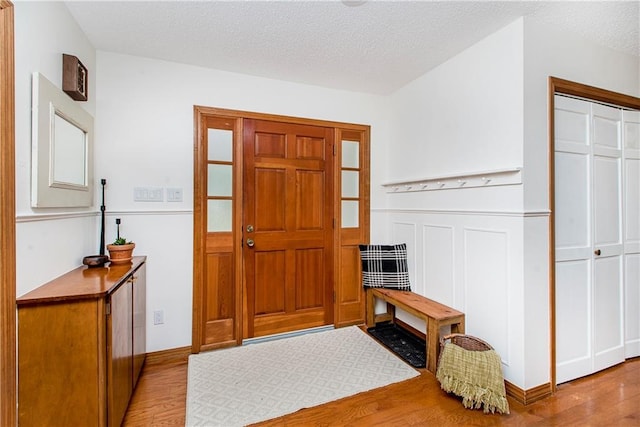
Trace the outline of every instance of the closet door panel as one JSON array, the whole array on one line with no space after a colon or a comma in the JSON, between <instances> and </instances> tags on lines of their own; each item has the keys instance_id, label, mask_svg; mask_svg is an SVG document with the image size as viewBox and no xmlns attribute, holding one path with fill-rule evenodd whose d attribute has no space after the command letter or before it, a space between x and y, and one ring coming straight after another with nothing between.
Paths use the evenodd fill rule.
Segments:
<instances>
[{"instance_id":1,"label":"closet door panel","mask_svg":"<svg viewBox=\"0 0 640 427\"><path fill-rule=\"evenodd\" d=\"M561 383L591 373L591 326L592 322L591 313L591 260L580 260L578 261L558 262L556 266L556 321L557 325L556 336L557 383ZM573 308L569 311L567 307Z\"/></svg>"},{"instance_id":2,"label":"closet door panel","mask_svg":"<svg viewBox=\"0 0 640 427\"><path fill-rule=\"evenodd\" d=\"M624 361L623 322L623 288L622 263L623 256L622 233L622 133L622 119L621 110L597 104L592 104L593 166L593 180L592 184L594 221L594 267L593 274L594 292L593 296L594 372Z\"/></svg>"},{"instance_id":3,"label":"closet door panel","mask_svg":"<svg viewBox=\"0 0 640 427\"><path fill-rule=\"evenodd\" d=\"M557 259L562 260L589 257L591 243L589 237L590 222L589 195L589 159L587 155L578 153L557 152L555 157L556 171L556 181L555 190L556 198L563 201L557 204L555 217L556 229L556 241Z\"/></svg>"},{"instance_id":4,"label":"closet door panel","mask_svg":"<svg viewBox=\"0 0 640 427\"><path fill-rule=\"evenodd\" d=\"M556 297L556 336L557 384L593 373L624 360L624 291L623 196L626 190L623 177L622 110L581 100L555 96L555 130L555 179Z\"/></svg>"},{"instance_id":5,"label":"closet door panel","mask_svg":"<svg viewBox=\"0 0 640 427\"><path fill-rule=\"evenodd\" d=\"M625 357L628 358L640 356L640 221L640 111L623 111L624 179L623 183L624 195L624 232L623 237L625 257L624 269L625 293Z\"/></svg>"},{"instance_id":6,"label":"closet door panel","mask_svg":"<svg viewBox=\"0 0 640 427\"><path fill-rule=\"evenodd\" d=\"M622 294L622 276L622 256L617 256L597 258L594 262L594 302L593 306L594 344L594 372L624 361Z\"/></svg>"},{"instance_id":7,"label":"closet door panel","mask_svg":"<svg viewBox=\"0 0 640 427\"><path fill-rule=\"evenodd\" d=\"M626 283L624 296L626 309L625 310L625 358L628 358L640 356L640 261L640 254L636 253L626 255L625 262L625 279Z\"/></svg>"}]
</instances>

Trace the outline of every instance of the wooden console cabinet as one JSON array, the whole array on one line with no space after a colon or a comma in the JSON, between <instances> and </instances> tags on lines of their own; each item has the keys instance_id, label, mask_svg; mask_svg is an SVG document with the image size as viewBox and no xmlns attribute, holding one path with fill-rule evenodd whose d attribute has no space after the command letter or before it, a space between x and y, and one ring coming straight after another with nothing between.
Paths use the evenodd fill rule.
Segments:
<instances>
[{"instance_id":1,"label":"wooden console cabinet","mask_svg":"<svg viewBox=\"0 0 640 427\"><path fill-rule=\"evenodd\" d=\"M24 295L17 299L18 319L18 421L20 426L120 426L144 362L146 351L145 339L146 303L146 257L134 257L131 263L93 268L80 267Z\"/></svg>"}]
</instances>

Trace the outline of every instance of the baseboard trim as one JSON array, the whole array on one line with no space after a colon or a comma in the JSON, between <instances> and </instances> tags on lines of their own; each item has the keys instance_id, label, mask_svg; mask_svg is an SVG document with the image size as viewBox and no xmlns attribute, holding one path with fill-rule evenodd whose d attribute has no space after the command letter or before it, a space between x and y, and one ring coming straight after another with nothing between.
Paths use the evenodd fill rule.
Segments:
<instances>
[{"instance_id":1,"label":"baseboard trim","mask_svg":"<svg viewBox=\"0 0 640 427\"><path fill-rule=\"evenodd\" d=\"M188 361L188 358L191 353L191 345L186 347L182 347L159 351L146 354L145 365L149 366L153 366L176 363L184 363Z\"/></svg>"},{"instance_id":2,"label":"baseboard trim","mask_svg":"<svg viewBox=\"0 0 640 427\"><path fill-rule=\"evenodd\" d=\"M508 381L505 381L506 394L518 402L524 405L527 405L552 395L552 388L550 383L543 384L527 390L524 390L514 385Z\"/></svg>"}]
</instances>

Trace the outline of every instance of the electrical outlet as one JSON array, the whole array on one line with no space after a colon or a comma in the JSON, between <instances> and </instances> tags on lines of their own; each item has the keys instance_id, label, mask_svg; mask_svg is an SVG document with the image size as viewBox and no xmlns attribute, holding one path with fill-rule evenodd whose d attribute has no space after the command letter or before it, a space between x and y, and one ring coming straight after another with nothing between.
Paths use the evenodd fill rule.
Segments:
<instances>
[{"instance_id":1,"label":"electrical outlet","mask_svg":"<svg viewBox=\"0 0 640 427\"><path fill-rule=\"evenodd\" d=\"M154 325L164 324L164 314L162 310L157 310L153 312L154 317L153 319Z\"/></svg>"}]
</instances>

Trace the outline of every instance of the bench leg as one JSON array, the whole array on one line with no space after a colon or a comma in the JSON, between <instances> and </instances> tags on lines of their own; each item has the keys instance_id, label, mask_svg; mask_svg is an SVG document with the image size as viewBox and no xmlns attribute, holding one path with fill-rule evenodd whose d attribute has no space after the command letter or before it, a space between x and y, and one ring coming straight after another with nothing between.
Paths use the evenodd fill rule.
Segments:
<instances>
[{"instance_id":1,"label":"bench leg","mask_svg":"<svg viewBox=\"0 0 640 427\"><path fill-rule=\"evenodd\" d=\"M396 307L392 304L387 302L386 307L386 311L389 318L390 316L391 322L391 323L395 323L396 319Z\"/></svg>"},{"instance_id":2,"label":"bench leg","mask_svg":"<svg viewBox=\"0 0 640 427\"><path fill-rule=\"evenodd\" d=\"M371 289L366 289L366 322L367 328L371 328L375 326L375 298Z\"/></svg>"},{"instance_id":3,"label":"bench leg","mask_svg":"<svg viewBox=\"0 0 640 427\"><path fill-rule=\"evenodd\" d=\"M427 349L427 370L435 374L436 373L438 353L439 341L439 333L440 327L439 322L433 319L427 319L427 344L426 342Z\"/></svg>"}]
</instances>

